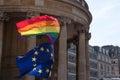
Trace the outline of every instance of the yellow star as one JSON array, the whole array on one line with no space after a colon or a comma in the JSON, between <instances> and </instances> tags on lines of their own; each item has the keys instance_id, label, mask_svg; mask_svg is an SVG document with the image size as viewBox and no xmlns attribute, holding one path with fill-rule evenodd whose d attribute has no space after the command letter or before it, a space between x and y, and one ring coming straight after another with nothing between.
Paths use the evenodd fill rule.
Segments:
<instances>
[{"instance_id":1,"label":"yellow star","mask_svg":"<svg viewBox=\"0 0 120 80\"><path fill-rule=\"evenodd\" d=\"M44 48L42 47L39 49L42 51L44 51Z\"/></svg>"},{"instance_id":2,"label":"yellow star","mask_svg":"<svg viewBox=\"0 0 120 80\"><path fill-rule=\"evenodd\" d=\"M46 69L47 74L49 71L49 69Z\"/></svg>"},{"instance_id":3,"label":"yellow star","mask_svg":"<svg viewBox=\"0 0 120 80\"><path fill-rule=\"evenodd\" d=\"M38 59L34 57L33 56L32 61L36 61Z\"/></svg>"},{"instance_id":4,"label":"yellow star","mask_svg":"<svg viewBox=\"0 0 120 80\"><path fill-rule=\"evenodd\" d=\"M51 52L51 57L53 57L53 54Z\"/></svg>"},{"instance_id":5,"label":"yellow star","mask_svg":"<svg viewBox=\"0 0 120 80\"><path fill-rule=\"evenodd\" d=\"M38 52L36 51L33 53L36 55L38 55Z\"/></svg>"},{"instance_id":6,"label":"yellow star","mask_svg":"<svg viewBox=\"0 0 120 80\"><path fill-rule=\"evenodd\" d=\"M33 71L37 69L35 68L33 68Z\"/></svg>"},{"instance_id":7,"label":"yellow star","mask_svg":"<svg viewBox=\"0 0 120 80\"><path fill-rule=\"evenodd\" d=\"M40 69L37 71L40 73L42 73L42 70Z\"/></svg>"},{"instance_id":8,"label":"yellow star","mask_svg":"<svg viewBox=\"0 0 120 80\"><path fill-rule=\"evenodd\" d=\"M35 68L37 64L33 64L33 65Z\"/></svg>"},{"instance_id":9,"label":"yellow star","mask_svg":"<svg viewBox=\"0 0 120 80\"><path fill-rule=\"evenodd\" d=\"M47 52L49 52L49 49L47 49Z\"/></svg>"}]
</instances>

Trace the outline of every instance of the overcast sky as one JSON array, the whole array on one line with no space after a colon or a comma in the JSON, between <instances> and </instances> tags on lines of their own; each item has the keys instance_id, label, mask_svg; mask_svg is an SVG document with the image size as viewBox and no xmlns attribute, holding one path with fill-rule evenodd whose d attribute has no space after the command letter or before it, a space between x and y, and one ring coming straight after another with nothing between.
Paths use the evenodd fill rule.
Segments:
<instances>
[{"instance_id":1,"label":"overcast sky","mask_svg":"<svg viewBox=\"0 0 120 80\"><path fill-rule=\"evenodd\" d=\"M92 35L91 39L90 40L90 45L94 46L95 45L101 46L105 45L109 45L120 46L120 0L86 0L87 4L88 3L90 11L91 11L93 18L92 22L90 26L90 31Z\"/></svg>"}]
</instances>

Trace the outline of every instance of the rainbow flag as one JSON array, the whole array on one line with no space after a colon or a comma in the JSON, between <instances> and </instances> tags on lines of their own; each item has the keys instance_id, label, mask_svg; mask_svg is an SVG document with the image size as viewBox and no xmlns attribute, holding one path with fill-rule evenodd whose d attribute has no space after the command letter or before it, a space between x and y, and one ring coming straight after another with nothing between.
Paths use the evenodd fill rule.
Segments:
<instances>
[{"instance_id":1,"label":"rainbow flag","mask_svg":"<svg viewBox=\"0 0 120 80\"><path fill-rule=\"evenodd\" d=\"M16 23L18 30L18 32L22 35L20 36L24 36L39 35L45 35L54 43L58 37L58 36L60 32L60 26L57 19L51 16L45 15L43 16L39 16L26 20Z\"/></svg>"}]
</instances>

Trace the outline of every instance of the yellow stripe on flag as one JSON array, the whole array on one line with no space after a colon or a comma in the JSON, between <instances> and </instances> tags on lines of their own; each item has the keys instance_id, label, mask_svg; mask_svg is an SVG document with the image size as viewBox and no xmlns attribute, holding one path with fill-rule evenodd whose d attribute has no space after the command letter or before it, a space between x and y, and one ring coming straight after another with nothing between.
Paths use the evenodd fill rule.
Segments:
<instances>
[{"instance_id":1,"label":"yellow stripe on flag","mask_svg":"<svg viewBox=\"0 0 120 80\"><path fill-rule=\"evenodd\" d=\"M31 24L19 29L19 31L23 32L29 30L33 29L34 28L42 28L47 26L54 27L60 27L58 23L59 22L51 21L43 21L41 22L37 22L33 24Z\"/></svg>"},{"instance_id":2,"label":"yellow stripe on flag","mask_svg":"<svg viewBox=\"0 0 120 80\"><path fill-rule=\"evenodd\" d=\"M51 32L55 33L53 32L58 33L60 32L60 27L45 27L43 28L34 28L28 31L22 32L20 32L22 36L23 35L29 35L36 34L45 33Z\"/></svg>"}]
</instances>

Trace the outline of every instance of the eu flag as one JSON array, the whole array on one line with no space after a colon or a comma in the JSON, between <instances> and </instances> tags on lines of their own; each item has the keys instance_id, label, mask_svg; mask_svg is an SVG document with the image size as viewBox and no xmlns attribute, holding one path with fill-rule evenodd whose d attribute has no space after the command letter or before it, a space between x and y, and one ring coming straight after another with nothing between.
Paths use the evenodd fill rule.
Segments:
<instances>
[{"instance_id":1,"label":"eu flag","mask_svg":"<svg viewBox=\"0 0 120 80\"><path fill-rule=\"evenodd\" d=\"M16 59L16 63L20 71L20 73L19 77L21 77L25 75L26 74L28 74L41 77L44 78L48 78L49 76L49 72L50 74L51 67L53 63L54 59L53 54L54 56L54 49L52 44L48 43L43 43L45 44L42 44L36 47L25 54L26 55L18 56Z\"/></svg>"}]
</instances>

